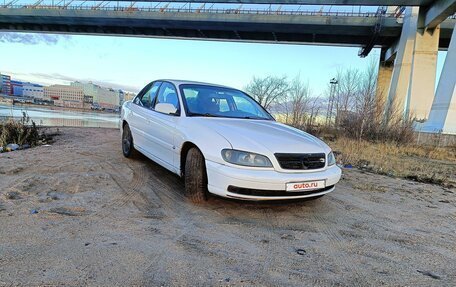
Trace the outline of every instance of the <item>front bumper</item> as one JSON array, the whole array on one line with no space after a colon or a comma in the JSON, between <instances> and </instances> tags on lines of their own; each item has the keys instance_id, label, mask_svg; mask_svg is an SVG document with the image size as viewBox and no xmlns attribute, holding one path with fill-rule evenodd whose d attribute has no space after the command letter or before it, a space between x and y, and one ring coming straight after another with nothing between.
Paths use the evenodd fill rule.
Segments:
<instances>
[{"instance_id":1,"label":"front bumper","mask_svg":"<svg viewBox=\"0 0 456 287\"><path fill-rule=\"evenodd\" d=\"M208 180L208 191L219 196L247 200L277 200L294 199L314 197L323 195L334 190L334 185L340 180L341 174L341 169L335 165L321 171L296 173L284 173L273 170L263 170L240 168L225 165L206 160L206 164ZM286 184L292 182L314 181L315 180L325 180L325 188L308 192L286 192Z\"/></svg>"}]
</instances>

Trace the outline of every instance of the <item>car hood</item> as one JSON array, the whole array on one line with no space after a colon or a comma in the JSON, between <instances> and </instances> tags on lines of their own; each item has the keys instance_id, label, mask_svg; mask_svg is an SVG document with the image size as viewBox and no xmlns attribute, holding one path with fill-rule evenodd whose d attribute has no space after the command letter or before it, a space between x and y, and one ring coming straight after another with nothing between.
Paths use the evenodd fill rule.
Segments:
<instances>
[{"instance_id":1,"label":"car hood","mask_svg":"<svg viewBox=\"0 0 456 287\"><path fill-rule=\"evenodd\" d=\"M327 145L317 138L309 134L302 131L274 121L266 120L237 119L221 118L197 118L199 122L206 127L209 128L225 138L232 146L235 149L260 153L320 153L324 152L327 153L331 150Z\"/></svg>"}]
</instances>

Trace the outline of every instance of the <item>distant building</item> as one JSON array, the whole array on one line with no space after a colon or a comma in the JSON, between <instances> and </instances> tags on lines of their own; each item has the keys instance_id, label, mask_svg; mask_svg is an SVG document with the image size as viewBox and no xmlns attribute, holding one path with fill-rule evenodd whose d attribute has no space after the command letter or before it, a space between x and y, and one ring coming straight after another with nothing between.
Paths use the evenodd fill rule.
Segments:
<instances>
[{"instance_id":1,"label":"distant building","mask_svg":"<svg viewBox=\"0 0 456 287\"><path fill-rule=\"evenodd\" d=\"M22 97L23 95L23 82L19 81L11 80L11 95L15 96L19 96Z\"/></svg>"},{"instance_id":2,"label":"distant building","mask_svg":"<svg viewBox=\"0 0 456 287\"><path fill-rule=\"evenodd\" d=\"M75 108L84 108L84 92L82 88L73 86L63 85L53 85L48 87L44 87L44 100L52 100L56 106L68 107Z\"/></svg>"},{"instance_id":3,"label":"distant building","mask_svg":"<svg viewBox=\"0 0 456 287\"><path fill-rule=\"evenodd\" d=\"M129 92L124 92L124 101L128 101L133 100L133 99L136 95L135 93Z\"/></svg>"},{"instance_id":4,"label":"distant building","mask_svg":"<svg viewBox=\"0 0 456 287\"><path fill-rule=\"evenodd\" d=\"M118 93L111 89L106 89L102 88L98 90L98 100L97 102L101 108L114 109L118 107L119 106L119 102Z\"/></svg>"},{"instance_id":5,"label":"distant building","mask_svg":"<svg viewBox=\"0 0 456 287\"><path fill-rule=\"evenodd\" d=\"M72 82L71 85L73 87L77 87L83 89L84 95L89 96L93 98L93 104L98 107L110 109L115 109L119 107L120 103L120 95L119 91L116 91L112 89L104 88L91 82L87 83L77 82Z\"/></svg>"},{"instance_id":6,"label":"distant building","mask_svg":"<svg viewBox=\"0 0 456 287\"><path fill-rule=\"evenodd\" d=\"M1 94L10 95L12 94L11 83L11 77L8 75L0 74L0 92Z\"/></svg>"},{"instance_id":7,"label":"distant building","mask_svg":"<svg viewBox=\"0 0 456 287\"><path fill-rule=\"evenodd\" d=\"M36 99L43 100L44 98L44 90L42 85L40 85L32 83L27 82L23 82L22 84L23 96L26 97L31 97Z\"/></svg>"},{"instance_id":8,"label":"distant building","mask_svg":"<svg viewBox=\"0 0 456 287\"><path fill-rule=\"evenodd\" d=\"M90 109L93 105L93 98L92 96L84 95L83 106L85 108Z\"/></svg>"},{"instance_id":9,"label":"distant building","mask_svg":"<svg viewBox=\"0 0 456 287\"><path fill-rule=\"evenodd\" d=\"M93 104L93 98L92 96L84 95L84 103L91 104Z\"/></svg>"},{"instance_id":10,"label":"distant building","mask_svg":"<svg viewBox=\"0 0 456 287\"><path fill-rule=\"evenodd\" d=\"M15 80L11 80L10 82L11 90L11 95L15 96L35 98L36 99L43 99L44 95L43 86L36 84L28 82L24 82Z\"/></svg>"},{"instance_id":11,"label":"distant building","mask_svg":"<svg viewBox=\"0 0 456 287\"><path fill-rule=\"evenodd\" d=\"M119 89L120 90L117 90L119 102L118 103L120 107L122 105L124 101L125 93L124 91Z\"/></svg>"},{"instance_id":12,"label":"distant building","mask_svg":"<svg viewBox=\"0 0 456 287\"><path fill-rule=\"evenodd\" d=\"M92 97L93 101L96 102L98 101L98 93L97 91L101 87L90 82L88 83L77 82L76 80L76 82L72 82L70 85L73 87L77 87L82 89L84 93L84 95Z\"/></svg>"}]
</instances>

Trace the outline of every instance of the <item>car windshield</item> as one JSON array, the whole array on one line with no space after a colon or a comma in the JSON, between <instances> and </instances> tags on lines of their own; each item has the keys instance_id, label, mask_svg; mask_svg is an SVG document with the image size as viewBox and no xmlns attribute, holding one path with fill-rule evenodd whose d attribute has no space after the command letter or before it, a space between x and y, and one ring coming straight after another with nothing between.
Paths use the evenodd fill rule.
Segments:
<instances>
[{"instance_id":1,"label":"car windshield","mask_svg":"<svg viewBox=\"0 0 456 287\"><path fill-rule=\"evenodd\" d=\"M265 109L250 97L244 93L234 89L204 85L188 84L180 86L181 93L186 104L187 112L187 116L225 117L230 118L260 119L265 120L271 120L273 119Z\"/></svg>"}]
</instances>

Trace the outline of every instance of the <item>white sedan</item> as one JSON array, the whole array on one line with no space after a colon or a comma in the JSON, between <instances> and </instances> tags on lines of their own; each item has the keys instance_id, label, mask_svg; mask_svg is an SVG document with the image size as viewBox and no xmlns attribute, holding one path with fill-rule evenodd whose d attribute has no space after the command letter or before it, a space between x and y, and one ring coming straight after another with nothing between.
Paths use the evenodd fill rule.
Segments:
<instances>
[{"instance_id":1,"label":"white sedan","mask_svg":"<svg viewBox=\"0 0 456 287\"><path fill-rule=\"evenodd\" d=\"M147 85L134 99L123 104L121 115L122 148L124 156L129 157L137 150L160 165L184 178L186 195L195 203L205 201L209 193L231 198L247 200L276 200L306 198L316 198L333 191L341 176L341 171L330 148L319 139L302 131L277 122L264 108L244 92L228 87L203 83L173 80L157 80Z\"/></svg>"}]
</instances>

